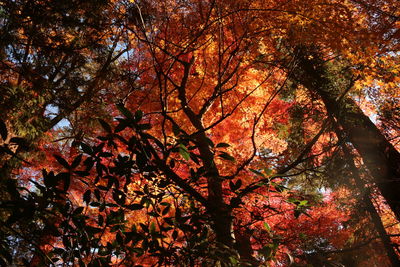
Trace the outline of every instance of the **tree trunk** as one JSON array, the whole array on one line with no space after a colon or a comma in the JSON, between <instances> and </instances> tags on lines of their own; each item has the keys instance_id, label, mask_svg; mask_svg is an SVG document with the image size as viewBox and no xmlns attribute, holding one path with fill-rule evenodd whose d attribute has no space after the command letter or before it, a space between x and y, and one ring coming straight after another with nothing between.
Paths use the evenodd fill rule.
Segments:
<instances>
[{"instance_id":1,"label":"tree trunk","mask_svg":"<svg viewBox=\"0 0 400 267\"><path fill-rule=\"evenodd\" d=\"M370 215L371 219L380 238L384 246L388 258L393 266L400 266L400 260L393 247L390 238L387 234L386 230L378 212L373 204L371 197L370 189L365 187L360 174L359 170L356 166L354 162L354 157L349 149L346 144L342 144L344 155L349 166L351 172L355 180L356 185L360 189L363 196L363 203L365 206L365 208ZM341 133L337 131L338 136L340 139L342 138Z\"/></svg>"},{"instance_id":2,"label":"tree trunk","mask_svg":"<svg viewBox=\"0 0 400 267\"><path fill-rule=\"evenodd\" d=\"M259 262L253 257L253 249L251 245L251 233L250 231L246 231L246 229L240 229L240 226L238 226L234 228L235 241L235 246L234 246L238 253L239 253L241 262L246 264L249 266L259 266Z\"/></svg>"},{"instance_id":3,"label":"tree trunk","mask_svg":"<svg viewBox=\"0 0 400 267\"><path fill-rule=\"evenodd\" d=\"M386 252L387 255L393 267L394 266L400 266L400 261L394 249L391 241L389 236L387 234L384 226L379 215L374 206L370 198L370 194L366 194L364 198L364 201L366 208L370 215L372 220L385 248Z\"/></svg>"},{"instance_id":4,"label":"tree trunk","mask_svg":"<svg viewBox=\"0 0 400 267\"><path fill-rule=\"evenodd\" d=\"M207 172L208 210L211 216L212 223L213 223L212 227L215 233L217 242L231 248L233 248L234 241L232 235L232 219L231 208L225 203L223 194L222 179L220 176L214 160L214 155L210 147L209 140L207 136L205 128L202 121L202 115L195 113L189 105L186 95L186 88L189 77L190 70L194 61L193 57L190 62L182 62L184 69L183 77L181 81L181 85L177 87L178 91L178 97L180 101L182 109L192 125L197 129L197 133L193 135L194 141L198 148L203 165Z\"/></svg>"},{"instance_id":5,"label":"tree trunk","mask_svg":"<svg viewBox=\"0 0 400 267\"><path fill-rule=\"evenodd\" d=\"M351 82L344 86L340 79L344 78L330 73L327 65L315 51L307 52L303 49L298 50L297 67L291 77L307 88L311 93L319 96L325 104L328 113L336 118L339 124L341 125L349 140L357 150L386 201L396 216L399 221L400 217L400 154L388 140L384 136L375 125L363 112L354 101L351 97L345 95L347 90L352 86Z\"/></svg>"}]
</instances>

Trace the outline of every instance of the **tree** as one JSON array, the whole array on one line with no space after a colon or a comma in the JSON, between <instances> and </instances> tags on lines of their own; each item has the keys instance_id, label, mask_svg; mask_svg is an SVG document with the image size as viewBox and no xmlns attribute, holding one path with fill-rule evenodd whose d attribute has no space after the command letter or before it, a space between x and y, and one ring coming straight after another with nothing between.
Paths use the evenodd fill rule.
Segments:
<instances>
[{"instance_id":1,"label":"tree","mask_svg":"<svg viewBox=\"0 0 400 267\"><path fill-rule=\"evenodd\" d=\"M103 73L111 73L113 65L120 55L116 47L117 41L110 40L120 38L118 32L112 23L114 8L105 2L92 1L84 3L65 1L54 3L50 1L35 2L29 1L9 1L1 4L1 29L2 39L0 45L1 74L2 81L0 86L3 97L0 101L0 111L8 133L3 141L9 150L2 150L0 162L1 166L1 177L0 184L3 192L11 191L16 186L13 179L20 165L20 161L9 154L16 153L19 158L33 158L39 148L40 141L47 138L43 135L52 129L61 121L79 117L77 110L84 110L86 117L102 108L98 103L92 107L83 105L89 102L98 102L103 97L101 91L111 79L111 74L107 78ZM64 133L72 139L80 139L84 133L81 127L76 127L76 123L72 123L71 134ZM9 200L14 196L2 192L2 200ZM21 224L21 229L26 228Z\"/></svg>"},{"instance_id":2,"label":"tree","mask_svg":"<svg viewBox=\"0 0 400 267\"><path fill-rule=\"evenodd\" d=\"M1 8L2 16L2 26L1 30L3 37L0 45L1 49L2 77L1 89L4 96L1 101L1 113L5 115L4 119L9 127L10 137L18 136L34 142L61 121L68 119L72 120L72 114L76 116L81 114L77 110L93 115L95 108L99 113L102 108L100 101L104 96L102 90L118 75L113 68L116 62L122 55L125 48L117 48L122 29L117 29L118 19L115 6L104 1L91 1L83 3L76 3L72 1L61 1L56 4L48 1L38 3L29 1L13 1L5 3ZM83 105L90 102L93 107ZM79 139L78 130L75 137Z\"/></svg>"},{"instance_id":3,"label":"tree","mask_svg":"<svg viewBox=\"0 0 400 267\"><path fill-rule=\"evenodd\" d=\"M381 132L362 111L350 97L346 96L347 92L353 86L354 80L349 79L347 86L339 85L338 84L336 75L329 77L329 72L325 70L321 57L312 53L308 53L305 56L299 51L299 70L300 74L296 75L296 79L321 97L329 113L336 118L347 134L349 139L363 158L364 162L370 171L383 195L396 216L399 216L397 194L398 187L396 178L400 176L398 163L400 159L400 154L395 148L384 136ZM316 60L307 60L305 57L310 55ZM333 78L337 81L331 80Z\"/></svg>"},{"instance_id":4,"label":"tree","mask_svg":"<svg viewBox=\"0 0 400 267\"><path fill-rule=\"evenodd\" d=\"M369 34L374 22L365 18L378 19L368 3L356 4L339 1L328 4L318 1L306 5L299 0L280 3L261 1L239 1L234 3L219 1L160 2L156 1L113 1L106 4L98 1L98 12L92 17L88 11L91 6L81 5L70 26L67 18L73 14L47 2L32 4L23 2L11 3L7 7L9 27L17 29L18 10L34 10L25 17L32 17L37 10L54 10L61 18L59 31L53 36L52 27L44 21L35 24L50 40L43 50L37 37L14 32L18 38L32 40L20 50L31 70L44 66L55 71L51 80L44 70L41 76L23 71L25 81L18 83L24 97L38 90L51 100L40 105L36 114L27 117L50 122L49 127L34 126L60 140L54 143L44 141L42 158L26 158L30 165L24 165L18 174L19 182L9 185L10 197L2 202L4 229L4 245L32 240L24 257L32 264L59 265L77 264L93 266L116 265L175 265L179 262L189 265L260 265L274 260L281 264L313 262L327 264L331 261L327 255L365 248L372 244L382 246L365 224L350 221L350 212L338 204L339 186L329 186L335 193L325 196L309 182L287 188L297 182L295 177L327 180L329 169L343 142L334 133L336 120L370 168L369 162L384 167L385 160L369 159L362 152L373 148L356 142L359 134L350 122L353 113L366 122L364 113L343 92L352 85L351 75L337 75L321 60L346 51L346 41L357 40L364 45L357 30L375 39L369 50L382 43L388 21L381 17L378 24L384 26L378 35ZM9 94L6 123L2 127L4 162L18 158L20 150L9 151L8 129L14 127L18 102L15 94ZM64 136L67 129L53 129L54 123L69 116L75 137ZM371 122L362 125L377 135L393 154L398 153ZM355 59L346 54L349 64L358 64L367 55L356 49ZM34 237L29 228L22 229L23 221L30 221L42 234ZM94 113L92 107L85 105L90 100L102 101L98 106L107 113ZM9 69L24 68L24 61L6 59ZM60 112L52 119L44 112L49 105L57 106ZM356 11L370 24L353 26ZM313 94L301 97L296 83L302 83ZM378 184L384 196L390 201L392 187ZM65 90L57 88L57 79L61 72ZM84 126L94 121L84 113L94 114L96 122L91 129ZM48 87L36 86L34 80L47 80ZM0 259L6 264L13 260L5 252ZM15 51L4 49L4 55L10 59ZM322 37L316 47L323 47L317 52L310 46ZM340 103L338 96L352 105L352 109ZM82 40L76 27L88 34ZM68 39L71 30L76 36L73 42ZM336 68L341 61L328 60ZM358 232L369 232L364 240ZM71 105L64 105L66 100L74 100ZM66 2L67 10L76 8ZM88 45L75 47L77 41ZM343 38L335 37L343 29ZM9 47L17 42L10 38ZM337 257L338 261L345 262L345 257ZM111 77L105 75L113 68ZM347 204L353 211L357 206ZM370 253L379 257L382 252Z\"/></svg>"}]
</instances>

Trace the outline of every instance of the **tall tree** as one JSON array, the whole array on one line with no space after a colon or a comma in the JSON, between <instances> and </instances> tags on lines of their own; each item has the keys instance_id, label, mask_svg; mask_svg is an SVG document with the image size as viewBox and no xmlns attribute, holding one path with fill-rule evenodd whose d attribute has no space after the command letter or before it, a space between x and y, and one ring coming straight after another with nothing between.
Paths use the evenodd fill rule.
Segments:
<instances>
[{"instance_id":1,"label":"tall tree","mask_svg":"<svg viewBox=\"0 0 400 267\"><path fill-rule=\"evenodd\" d=\"M397 218L400 218L400 197L398 193L400 187L400 183L399 179L400 175L400 153L394 147L385 137L377 127L363 112L355 102L347 94L354 84L354 78L340 78L329 70L326 62L321 59L322 56L309 50L300 48L297 52L298 60L298 73L294 74L295 79L301 83L311 91L321 97L329 113L336 118L347 134L349 139L360 154L379 188Z\"/></svg>"},{"instance_id":2,"label":"tall tree","mask_svg":"<svg viewBox=\"0 0 400 267\"><path fill-rule=\"evenodd\" d=\"M34 264L61 265L78 264L82 266L131 265L255 265L276 261L281 264L331 261L326 254L350 251L376 244L375 237L354 240L363 225L351 224L348 211L336 201L341 191L328 193L336 187L317 189L310 184L287 189L293 176L316 180L326 177L326 165L338 150L338 140L330 131L333 119L337 119L363 157L371 147L358 140L359 132L352 124L356 115L370 139L383 136L346 94L353 78L334 71L328 58L335 55L344 55L351 66L368 63L367 56L373 55L377 45L381 44L391 21L372 15L377 9L365 1L310 1L195 1L94 1L87 4L71 1L61 2L61 7L51 1L37 2L14 1L5 6L7 31L12 37L4 42L2 55L7 94L5 110L9 115L1 126L1 151L11 157L16 155L6 149L13 143L7 133L18 118L32 118L34 128L53 136L59 141L43 143L41 157L30 159L31 165L24 165L7 190L12 197L1 203L4 239L0 246L28 243L22 257ZM70 117L72 129L77 124L74 143L65 134L69 129L51 129L63 117ZM35 108L30 101L19 103L12 89L28 100L34 95L42 96L46 99ZM311 93L294 92L289 86L302 83ZM21 106L34 107L29 115L18 114ZM6 264L13 260L5 252L0 258ZM373 157L370 164L383 164L384 159ZM366 52L358 50L356 41L366 46ZM378 34L372 34L375 24L382 25ZM385 154L394 151L375 144ZM32 236L31 226L35 226L40 236ZM48 20L41 20L38 12L46 13ZM364 35L372 38L370 44L360 38ZM323 48L315 53L311 44ZM307 188L313 188L313 194L303 193ZM46 113L57 108L55 117ZM377 258L387 256L376 250ZM36 143L37 132L29 139ZM350 194L342 194L351 202ZM357 11L363 15L356 19ZM388 185L377 183L384 189ZM88 12L95 5L95 12Z\"/></svg>"},{"instance_id":3,"label":"tall tree","mask_svg":"<svg viewBox=\"0 0 400 267\"><path fill-rule=\"evenodd\" d=\"M2 37L0 41L1 80L0 89L2 97L0 101L0 110L6 131L6 139L2 140L3 148L0 153L0 182L2 190L1 201L20 200L14 193L19 183L15 178L19 176L20 160L15 157L30 159L40 156L40 139L46 139L44 133L48 132L62 120L77 118L82 116L77 110L85 110L87 119L97 108L97 112L104 108L98 104L103 96L101 91L115 75L113 69L122 49L116 48L121 32L114 23L118 22L114 5L105 1L89 1L84 3L77 1L60 1L56 3L51 1L34 2L30 1L8 1L0 4L1 22L0 30ZM78 127L73 121L70 134L64 133L71 140L82 138L83 122ZM17 245L19 238L9 229L2 228L4 240L11 238ZM18 229L39 229L31 224L22 223ZM5 242L4 247L5 251L12 247ZM23 247L22 243L15 246L15 254L19 247ZM84 104L91 102L92 107ZM6 214L2 219L8 218Z\"/></svg>"}]
</instances>

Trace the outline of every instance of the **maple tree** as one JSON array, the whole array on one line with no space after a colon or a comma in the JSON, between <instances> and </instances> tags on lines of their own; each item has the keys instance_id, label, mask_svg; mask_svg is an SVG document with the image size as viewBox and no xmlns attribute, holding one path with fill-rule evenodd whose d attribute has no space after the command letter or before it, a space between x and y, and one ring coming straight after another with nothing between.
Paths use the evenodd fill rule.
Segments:
<instances>
[{"instance_id":1,"label":"maple tree","mask_svg":"<svg viewBox=\"0 0 400 267\"><path fill-rule=\"evenodd\" d=\"M6 91L1 110L6 115L1 122L2 183L7 192L2 198L1 264L20 262L26 265L71 265L90 266L123 265L258 266L262 265L343 264L362 266L366 262L397 265L398 257L389 234L397 235L399 155L395 141L398 127L397 94L393 88L398 88L398 4L394 1L381 1L379 6L373 1L257 1L91 1L84 5L68 1L55 4L51 1L14 1L1 8L6 36L2 44L2 90ZM368 103L375 101L382 124L374 124L356 102L357 93ZM369 87L385 92L385 98L366 93ZM55 127L62 119L70 120L67 126ZM360 249L368 251L366 258L358 256ZM16 244L14 252L6 247Z\"/></svg>"}]
</instances>

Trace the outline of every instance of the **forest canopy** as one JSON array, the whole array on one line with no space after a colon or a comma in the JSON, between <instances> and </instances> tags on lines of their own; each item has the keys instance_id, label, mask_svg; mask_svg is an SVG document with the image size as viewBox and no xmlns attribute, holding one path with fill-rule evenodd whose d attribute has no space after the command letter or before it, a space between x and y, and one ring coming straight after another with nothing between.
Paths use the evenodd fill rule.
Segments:
<instances>
[{"instance_id":1,"label":"forest canopy","mask_svg":"<svg viewBox=\"0 0 400 267\"><path fill-rule=\"evenodd\" d=\"M400 2L393 0L240 0L236 1L216 0L38 0L0 1L0 266L380 266L400 266L400 19Z\"/></svg>"}]
</instances>

